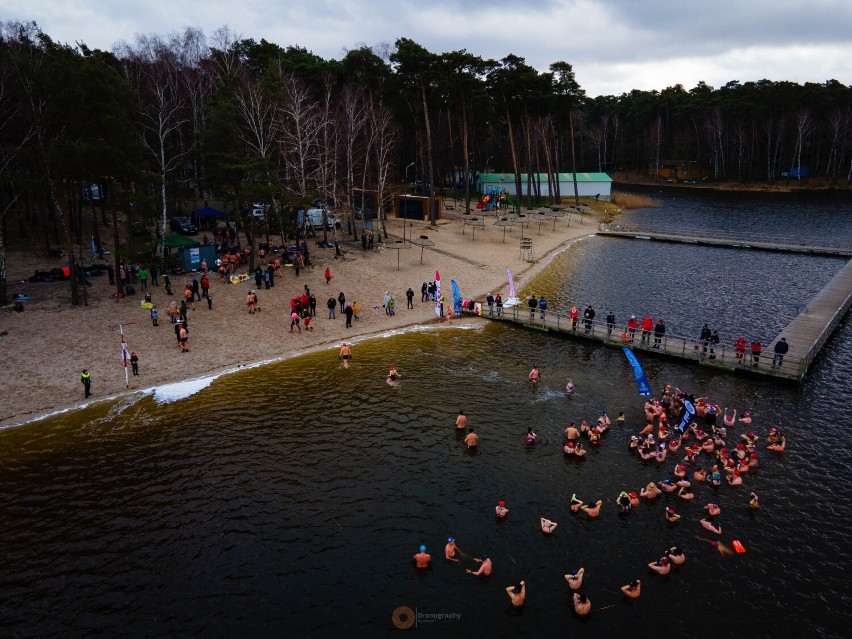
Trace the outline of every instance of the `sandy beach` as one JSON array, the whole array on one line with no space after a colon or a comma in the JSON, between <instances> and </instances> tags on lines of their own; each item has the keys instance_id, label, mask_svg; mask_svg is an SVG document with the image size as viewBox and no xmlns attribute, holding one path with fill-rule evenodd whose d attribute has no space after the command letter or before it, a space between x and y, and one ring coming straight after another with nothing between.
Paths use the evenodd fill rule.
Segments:
<instances>
[{"instance_id":1,"label":"sandy beach","mask_svg":"<svg viewBox=\"0 0 852 639\"><path fill-rule=\"evenodd\" d=\"M520 249L521 227L505 229L494 226L495 216L489 216L484 227L466 226L457 211L446 211L436 226L396 219L388 220L389 241L426 235L436 246L423 250L415 245L399 251L378 244L376 250L366 251L348 237L340 243L344 256L334 259L334 249L311 248L312 265L296 277L293 268L285 267L270 290L257 290L262 311L250 316L245 305L245 296L255 285L253 278L235 286L211 276L212 311L204 300L188 311L190 354L182 353L165 310L193 274L172 276L172 298L160 287L148 285L160 313L159 327L153 327L148 310L141 307L143 293L137 283L136 295L115 303L106 274L95 278L88 290L88 305L71 306L68 282L34 283L24 281L36 270L62 266L59 259L43 257L43 248L36 239L29 251L17 245L8 255L9 294L22 293L31 297L22 313L0 312L0 368L5 372L0 382L0 427L33 420L53 412L183 380L214 374L252 363L285 358L410 325L438 322L432 302L421 303L421 283L433 281L437 269L447 293L452 278L458 283L462 297L482 300L489 291L508 293L506 267L512 269L518 290L572 240L595 233L601 218L597 213L568 217L528 225L523 234L533 239L536 260L523 260ZM289 334L290 299L303 291L306 284L319 300L312 331ZM344 291L347 302L359 302L361 317L347 330L340 312L335 320L328 319L326 300ZM123 324L128 349L138 355L140 376L130 376L130 388L126 388L118 325ZM84 367L91 373L93 397L86 401L79 374ZM382 307L385 291L395 295L397 313L389 317ZM415 292L414 309L406 309L405 291L410 287ZM334 277L330 285L325 284L324 271L328 265ZM469 317L454 321L480 321Z\"/></svg>"}]
</instances>

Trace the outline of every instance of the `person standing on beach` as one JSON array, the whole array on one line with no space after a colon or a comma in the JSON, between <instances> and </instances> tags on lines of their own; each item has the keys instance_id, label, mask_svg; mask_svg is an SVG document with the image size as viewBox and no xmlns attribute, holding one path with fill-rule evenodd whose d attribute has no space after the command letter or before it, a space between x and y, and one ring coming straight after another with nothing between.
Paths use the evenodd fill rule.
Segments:
<instances>
[{"instance_id":1,"label":"person standing on beach","mask_svg":"<svg viewBox=\"0 0 852 639\"><path fill-rule=\"evenodd\" d=\"M346 298L343 292L341 290L340 292L337 299L338 303L339 302L341 314L344 310Z\"/></svg>"},{"instance_id":2,"label":"person standing on beach","mask_svg":"<svg viewBox=\"0 0 852 639\"><path fill-rule=\"evenodd\" d=\"M188 343L188 332L185 324L182 324L179 333L179 341L181 349L181 352L189 352Z\"/></svg>"},{"instance_id":3,"label":"person standing on beach","mask_svg":"<svg viewBox=\"0 0 852 639\"><path fill-rule=\"evenodd\" d=\"M337 302L334 297L330 297L327 301L327 304L329 319L335 319L336 315L335 314L336 306Z\"/></svg>"},{"instance_id":4,"label":"person standing on beach","mask_svg":"<svg viewBox=\"0 0 852 639\"><path fill-rule=\"evenodd\" d=\"M197 296L198 301L201 301L200 286L197 278L193 277L191 284L192 293L193 293L192 301L194 302ZM194 311L194 306L193 309Z\"/></svg>"},{"instance_id":5,"label":"person standing on beach","mask_svg":"<svg viewBox=\"0 0 852 639\"><path fill-rule=\"evenodd\" d=\"M187 318L187 303L185 299L181 301L179 315L180 319L185 321Z\"/></svg>"},{"instance_id":6,"label":"person standing on beach","mask_svg":"<svg viewBox=\"0 0 852 639\"><path fill-rule=\"evenodd\" d=\"M90 397L91 393L91 376L87 369L83 369L81 373L81 381L84 386L84 398Z\"/></svg>"},{"instance_id":7,"label":"person standing on beach","mask_svg":"<svg viewBox=\"0 0 852 639\"><path fill-rule=\"evenodd\" d=\"M206 299L209 293L209 279L206 273L204 273L201 278L200 284L202 291L202 297Z\"/></svg>"},{"instance_id":8,"label":"person standing on beach","mask_svg":"<svg viewBox=\"0 0 852 639\"><path fill-rule=\"evenodd\" d=\"M352 328L352 320L354 313L354 311L351 304L347 304L343 312L346 318L345 328Z\"/></svg>"},{"instance_id":9,"label":"person standing on beach","mask_svg":"<svg viewBox=\"0 0 852 639\"><path fill-rule=\"evenodd\" d=\"M150 310L150 317L152 321L152 325L155 327L159 326L158 325L158 313L156 305L152 305L151 309Z\"/></svg>"},{"instance_id":10,"label":"person standing on beach","mask_svg":"<svg viewBox=\"0 0 852 639\"><path fill-rule=\"evenodd\" d=\"M151 279L153 285L159 287L159 278L158 280L159 272L156 264L152 264L149 270Z\"/></svg>"},{"instance_id":11,"label":"person standing on beach","mask_svg":"<svg viewBox=\"0 0 852 639\"><path fill-rule=\"evenodd\" d=\"M406 292L407 305L407 309L412 309L414 308L413 303L414 294L413 290L409 287Z\"/></svg>"},{"instance_id":12,"label":"person standing on beach","mask_svg":"<svg viewBox=\"0 0 852 639\"><path fill-rule=\"evenodd\" d=\"M363 229L362 231L361 238L363 252L367 250L367 238L366 233Z\"/></svg>"},{"instance_id":13,"label":"person standing on beach","mask_svg":"<svg viewBox=\"0 0 852 639\"><path fill-rule=\"evenodd\" d=\"M140 288L143 291L147 291L148 287L148 283L149 271L144 267L139 268Z\"/></svg>"},{"instance_id":14,"label":"person standing on beach","mask_svg":"<svg viewBox=\"0 0 852 639\"><path fill-rule=\"evenodd\" d=\"M333 278L333 276L330 270L330 266L327 266L325 270L324 275L326 282L327 285L330 285L330 283Z\"/></svg>"},{"instance_id":15,"label":"person standing on beach","mask_svg":"<svg viewBox=\"0 0 852 639\"><path fill-rule=\"evenodd\" d=\"M372 231L371 230L368 236L368 247L367 245L368 250L373 250L374 246L374 235Z\"/></svg>"},{"instance_id":16,"label":"person standing on beach","mask_svg":"<svg viewBox=\"0 0 852 639\"><path fill-rule=\"evenodd\" d=\"M135 352L131 352L130 361L132 369L133 376L139 376L138 363L138 357Z\"/></svg>"},{"instance_id":17,"label":"person standing on beach","mask_svg":"<svg viewBox=\"0 0 852 639\"><path fill-rule=\"evenodd\" d=\"M428 284L425 282L423 282L421 288L421 302L424 302L428 301Z\"/></svg>"},{"instance_id":18,"label":"person standing on beach","mask_svg":"<svg viewBox=\"0 0 852 639\"><path fill-rule=\"evenodd\" d=\"M171 282L168 274L164 274L163 277L163 282L167 295L172 296L173 294L171 287Z\"/></svg>"}]
</instances>

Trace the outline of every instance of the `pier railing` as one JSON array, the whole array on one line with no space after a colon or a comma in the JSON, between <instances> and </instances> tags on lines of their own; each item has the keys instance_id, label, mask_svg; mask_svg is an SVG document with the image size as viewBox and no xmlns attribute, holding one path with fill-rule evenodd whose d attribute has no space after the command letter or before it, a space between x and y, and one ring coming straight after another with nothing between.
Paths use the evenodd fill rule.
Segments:
<instances>
[{"instance_id":1,"label":"pier railing","mask_svg":"<svg viewBox=\"0 0 852 639\"><path fill-rule=\"evenodd\" d=\"M487 319L516 323L532 329L554 331L574 337L598 341L614 347L625 346L633 350L679 358L730 371L742 370L780 378L800 380L805 374L808 362L801 357L785 355L780 366L773 366L774 353L765 350L756 358L752 353L748 344L743 352L738 352L732 344L709 344L695 338L666 333L658 340L655 336L653 330L645 332L638 328L632 333L623 321L610 325L598 319L588 321L581 316L575 322L567 313L545 310L543 320L539 308L532 315L528 306L521 304L503 308L499 314L496 306L490 312L487 304L482 304L482 316Z\"/></svg>"}]
</instances>

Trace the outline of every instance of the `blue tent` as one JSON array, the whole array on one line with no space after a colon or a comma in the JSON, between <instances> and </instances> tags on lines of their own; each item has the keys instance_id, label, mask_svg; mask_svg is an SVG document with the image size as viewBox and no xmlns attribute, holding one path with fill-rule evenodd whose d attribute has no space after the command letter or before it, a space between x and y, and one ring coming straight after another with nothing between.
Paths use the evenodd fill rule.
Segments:
<instances>
[{"instance_id":1,"label":"blue tent","mask_svg":"<svg viewBox=\"0 0 852 639\"><path fill-rule=\"evenodd\" d=\"M210 218L221 217L226 218L226 214L222 211L208 206L205 206L192 212L192 221L197 226L201 227L200 223L202 218Z\"/></svg>"}]
</instances>

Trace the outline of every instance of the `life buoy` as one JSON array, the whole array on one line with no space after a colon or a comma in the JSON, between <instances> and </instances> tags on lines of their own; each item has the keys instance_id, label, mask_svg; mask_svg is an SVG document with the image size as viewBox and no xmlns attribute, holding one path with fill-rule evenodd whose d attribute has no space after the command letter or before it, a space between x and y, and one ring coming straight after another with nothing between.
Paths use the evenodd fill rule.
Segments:
<instances>
[{"instance_id":1,"label":"life buoy","mask_svg":"<svg viewBox=\"0 0 852 639\"><path fill-rule=\"evenodd\" d=\"M738 540L733 540L732 545L734 549L737 554L743 554L747 551L746 550L742 543Z\"/></svg>"},{"instance_id":2,"label":"life buoy","mask_svg":"<svg viewBox=\"0 0 852 639\"><path fill-rule=\"evenodd\" d=\"M622 332L621 335L621 342L626 343L630 342L630 336L628 332Z\"/></svg>"}]
</instances>

